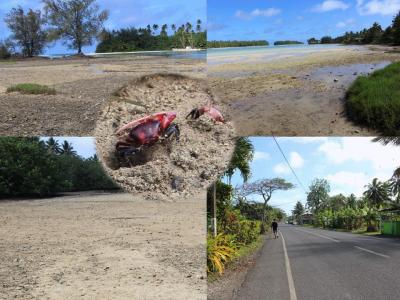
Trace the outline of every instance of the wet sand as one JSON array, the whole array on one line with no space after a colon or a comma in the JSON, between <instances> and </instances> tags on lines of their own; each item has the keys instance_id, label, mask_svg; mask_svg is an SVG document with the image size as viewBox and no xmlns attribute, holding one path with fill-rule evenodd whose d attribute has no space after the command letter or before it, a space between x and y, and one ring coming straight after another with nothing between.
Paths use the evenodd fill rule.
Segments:
<instances>
[{"instance_id":1,"label":"wet sand","mask_svg":"<svg viewBox=\"0 0 400 300\"><path fill-rule=\"evenodd\" d=\"M136 57L85 58L77 59L59 59L49 60L45 59L23 60L12 62L0 61L0 135L7 135L30 136L34 135L45 136L63 135L78 136L92 136L96 120L100 112L100 108L104 101L109 99L114 92L125 84L140 76L155 73L177 73L201 78L205 78L205 60L191 59L180 59L164 57ZM47 85L56 89L57 95L22 95L18 93L6 93L6 88L19 83L34 83Z\"/></svg>"},{"instance_id":2,"label":"wet sand","mask_svg":"<svg viewBox=\"0 0 400 300\"><path fill-rule=\"evenodd\" d=\"M0 299L190 299L207 299L205 242L206 238L205 193L196 196L189 200L173 203L149 201L123 193L111 194L82 193L84 194L38 200L0 201L0 291Z\"/></svg>"},{"instance_id":3,"label":"wet sand","mask_svg":"<svg viewBox=\"0 0 400 300\"><path fill-rule=\"evenodd\" d=\"M213 92L221 101L229 106L229 112L239 135L315 136L333 135L348 136L356 135L367 136L378 135L375 131L357 126L347 120L344 111L345 92L352 82L361 74L367 74L386 65L391 62L400 60L400 53L392 51L394 49L383 47L347 47L343 46L321 51L311 51L306 55L303 49L301 55L289 55L283 58L278 56L273 59L263 60L263 56L259 53L238 62L226 62L227 56L219 63L214 62L208 65L208 76L210 86ZM209 62L214 59L208 58Z\"/></svg>"}]
</instances>

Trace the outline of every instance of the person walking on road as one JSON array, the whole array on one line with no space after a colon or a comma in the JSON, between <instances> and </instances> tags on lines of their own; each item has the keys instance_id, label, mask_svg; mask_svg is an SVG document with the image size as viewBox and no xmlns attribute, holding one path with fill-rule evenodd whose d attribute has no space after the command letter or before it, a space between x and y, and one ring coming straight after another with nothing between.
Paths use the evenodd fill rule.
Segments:
<instances>
[{"instance_id":1,"label":"person walking on road","mask_svg":"<svg viewBox=\"0 0 400 300\"><path fill-rule=\"evenodd\" d=\"M274 219L271 225L274 235L275 239L278 237L278 233L277 232L278 228L278 224L275 219Z\"/></svg>"}]
</instances>

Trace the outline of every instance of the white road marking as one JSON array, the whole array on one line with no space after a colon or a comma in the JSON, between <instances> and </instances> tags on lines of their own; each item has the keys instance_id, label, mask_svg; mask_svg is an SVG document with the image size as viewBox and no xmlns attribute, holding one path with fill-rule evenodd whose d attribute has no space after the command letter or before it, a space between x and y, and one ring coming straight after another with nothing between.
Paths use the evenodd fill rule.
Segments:
<instances>
[{"instance_id":1,"label":"white road marking","mask_svg":"<svg viewBox=\"0 0 400 300\"><path fill-rule=\"evenodd\" d=\"M391 258L387 255L386 255L370 250L357 246L353 246L356 248L363 251L376 255L382 257L387 258Z\"/></svg>"},{"instance_id":2,"label":"white road marking","mask_svg":"<svg viewBox=\"0 0 400 300\"><path fill-rule=\"evenodd\" d=\"M330 240L337 243L340 243L340 241L336 239L328 237L328 236L323 235L316 233L306 230L298 229L298 228L296 229L313 235L323 238Z\"/></svg>"},{"instance_id":3,"label":"white road marking","mask_svg":"<svg viewBox=\"0 0 400 300\"><path fill-rule=\"evenodd\" d=\"M287 276L289 289L290 296L290 300L297 300L297 297L294 283L291 270L289 258L288 256L285 242L284 237L281 231L279 230L282 241L284 253L286 269Z\"/></svg>"}]
</instances>

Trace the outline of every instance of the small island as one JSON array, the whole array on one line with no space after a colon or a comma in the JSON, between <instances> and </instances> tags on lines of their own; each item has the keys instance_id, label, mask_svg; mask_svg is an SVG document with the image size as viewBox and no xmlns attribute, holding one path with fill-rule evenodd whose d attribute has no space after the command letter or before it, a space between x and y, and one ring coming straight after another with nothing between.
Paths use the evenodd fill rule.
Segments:
<instances>
[{"instance_id":1,"label":"small island","mask_svg":"<svg viewBox=\"0 0 400 300\"><path fill-rule=\"evenodd\" d=\"M275 46L284 45L292 45L299 44L303 44L305 43L298 41L285 40L281 41L275 41L274 44Z\"/></svg>"},{"instance_id":2,"label":"small island","mask_svg":"<svg viewBox=\"0 0 400 300\"><path fill-rule=\"evenodd\" d=\"M241 41L237 40L229 41L230 40L226 41L207 41L207 48L219 48L238 47L258 46L267 46L269 45L268 41L264 40Z\"/></svg>"}]
</instances>

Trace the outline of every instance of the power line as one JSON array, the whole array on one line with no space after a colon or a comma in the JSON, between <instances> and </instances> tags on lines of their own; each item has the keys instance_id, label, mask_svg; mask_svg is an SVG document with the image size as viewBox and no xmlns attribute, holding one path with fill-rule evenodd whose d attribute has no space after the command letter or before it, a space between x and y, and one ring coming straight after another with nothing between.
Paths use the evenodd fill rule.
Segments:
<instances>
[{"instance_id":1,"label":"power line","mask_svg":"<svg viewBox=\"0 0 400 300\"><path fill-rule=\"evenodd\" d=\"M299 184L302 188L305 193L307 193L307 192L304 186L295 172L284 153L277 140L275 137L276 136L272 136L279 150L286 162L296 179Z\"/></svg>"}]
</instances>

